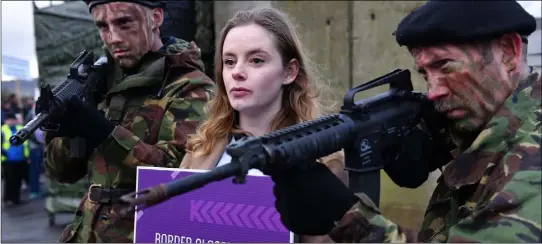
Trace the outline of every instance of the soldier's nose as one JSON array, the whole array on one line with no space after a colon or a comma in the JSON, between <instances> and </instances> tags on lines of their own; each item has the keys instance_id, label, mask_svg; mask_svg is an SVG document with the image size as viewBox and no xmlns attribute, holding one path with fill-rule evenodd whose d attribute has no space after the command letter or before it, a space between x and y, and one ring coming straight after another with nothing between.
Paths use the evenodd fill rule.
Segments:
<instances>
[{"instance_id":1,"label":"soldier's nose","mask_svg":"<svg viewBox=\"0 0 542 244\"><path fill-rule=\"evenodd\" d=\"M429 89L427 93L427 97L430 101L434 101L439 98L447 96L449 93L449 89L443 86L437 86L439 87L434 87Z\"/></svg>"}]
</instances>

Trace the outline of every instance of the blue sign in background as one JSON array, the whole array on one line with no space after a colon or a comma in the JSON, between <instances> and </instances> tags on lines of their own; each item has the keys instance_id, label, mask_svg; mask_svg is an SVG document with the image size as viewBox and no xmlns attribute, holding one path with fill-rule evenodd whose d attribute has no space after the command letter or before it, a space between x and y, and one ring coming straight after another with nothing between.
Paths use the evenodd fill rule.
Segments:
<instances>
[{"instance_id":1,"label":"blue sign in background","mask_svg":"<svg viewBox=\"0 0 542 244\"><path fill-rule=\"evenodd\" d=\"M6 55L2 55L2 74L5 75L13 77L14 79L25 80L29 80L30 78L30 70L29 62L30 61Z\"/></svg>"}]
</instances>

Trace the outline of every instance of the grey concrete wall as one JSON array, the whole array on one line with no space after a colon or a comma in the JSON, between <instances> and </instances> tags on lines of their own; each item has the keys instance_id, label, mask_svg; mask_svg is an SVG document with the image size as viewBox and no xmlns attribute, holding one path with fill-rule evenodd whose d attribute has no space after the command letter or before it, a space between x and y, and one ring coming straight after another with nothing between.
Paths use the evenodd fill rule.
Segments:
<instances>
[{"instance_id":1,"label":"grey concrete wall","mask_svg":"<svg viewBox=\"0 0 542 244\"><path fill-rule=\"evenodd\" d=\"M276 1L270 2L236 1L227 2L215 1L215 8L216 29L218 33L228 18L237 10L265 6L273 6L287 13L297 25L298 31L314 62L318 65L320 72L332 89L323 93L322 98L337 102L333 110L337 111L342 103L342 99L348 88L361 84L384 74L396 68L411 69L413 61L406 49L398 46L392 34L400 20L416 7L426 1ZM423 186L415 190L402 189L394 185L384 172L382 173L381 200L381 211L391 219L399 223L412 228L419 228L427 202L436 184L438 173L434 173ZM412 77L415 89L421 91L425 91L425 86L420 77L413 73ZM383 87L360 94L357 98L365 98L384 91L388 87Z\"/></svg>"},{"instance_id":2,"label":"grey concrete wall","mask_svg":"<svg viewBox=\"0 0 542 244\"><path fill-rule=\"evenodd\" d=\"M227 21L236 11L249 9L257 7L270 7L272 3L271 1L214 1L214 9L215 29L215 33L218 40L218 35L220 31L224 26Z\"/></svg>"},{"instance_id":3,"label":"grey concrete wall","mask_svg":"<svg viewBox=\"0 0 542 244\"><path fill-rule=\"evenodd\" d=\"M527 59L528 65L535 67L536 71L542 72L542 26L541 21L542 23L542 18L537 18L537 30L529 36L528 51L528 55Z\"/></svg>"},{"instance_id":4,"label":"grey concrete wall","mask_svg":"<svg viewBox=\"0 0 542 244\"><path fill-rule=\"evenodd\" d=\"M413 65L413 61L407 50L396 43L393 33L401 19L408 14L411 10L425 2L419 1L354 1L353 29L354 33L353 38L353 49L354 65L353 69L354 85L358 85L369 80L374 77L377 77L397 68L410 69ZM413 82L416 90L426 90L419 77L413 74ZM388 88L383 87L377 92L382 92Z\"/></svg>"},{"instance_id":5,"label":"grey concrete wall","mask_svg":"<svg viewBox=\"0 0 542 244\"><path fill-rule=\"evenodd\" d=\"M351 48L349 42L348 8L352 5L352 1L277 1L272 5L288 14L296 25L297 29L309 55L320 74L322 81L322 86L321 98L326 102L335 102L331 110L334 112L340 108L344 94L350 87L351 71L349 60L352 54Z\"/></svg>"}]
</instances>

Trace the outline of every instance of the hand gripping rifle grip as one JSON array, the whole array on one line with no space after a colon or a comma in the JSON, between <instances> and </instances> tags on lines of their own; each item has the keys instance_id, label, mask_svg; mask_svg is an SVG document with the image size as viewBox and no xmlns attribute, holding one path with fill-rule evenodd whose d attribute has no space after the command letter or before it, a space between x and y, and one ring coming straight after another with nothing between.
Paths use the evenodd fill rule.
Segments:
<instances>
[{"instance_id":1,"label":"hand gripping rifle grip","mask_svg":"<svg viewBox=\"0 0 542 244\"><path fill-rule=\"evenodd\" d=\"M23 144L31 135L38 128L48 119L49 115L48 111L46 111L38 114L20 130L10 137L9 140L11 145L16 146ZM69 78L54 88L52 91L53 96L50 98L55 100L61 104L65 104L73 95L77 95L82 89L84 85L78 81L70 78Z\"/></svg>"}]
</instances>

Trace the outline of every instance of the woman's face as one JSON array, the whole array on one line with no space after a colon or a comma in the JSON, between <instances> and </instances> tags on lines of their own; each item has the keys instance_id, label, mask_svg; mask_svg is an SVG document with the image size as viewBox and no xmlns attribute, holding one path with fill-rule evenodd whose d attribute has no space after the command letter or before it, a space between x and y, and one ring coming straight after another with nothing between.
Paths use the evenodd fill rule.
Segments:
<instances>
[{"instance_id":1,"label":"woman's face","mask_svg":"<svg viewBox=\"0 0 542 244\"><path fill-rule=\"evenodd\" d=\"M233 109L241 113L259 113L275 107L281 108L282 86L290 83L294 81L298 72L288 72L293 62L290 62L285 68L280 54L276 46L274 36L268 31L262 27L256 24L249 24L231 29L225 38L222 53L222 60L223 64L222 75L226 92L230 103Z\"/></svg>"}]
</instances>

